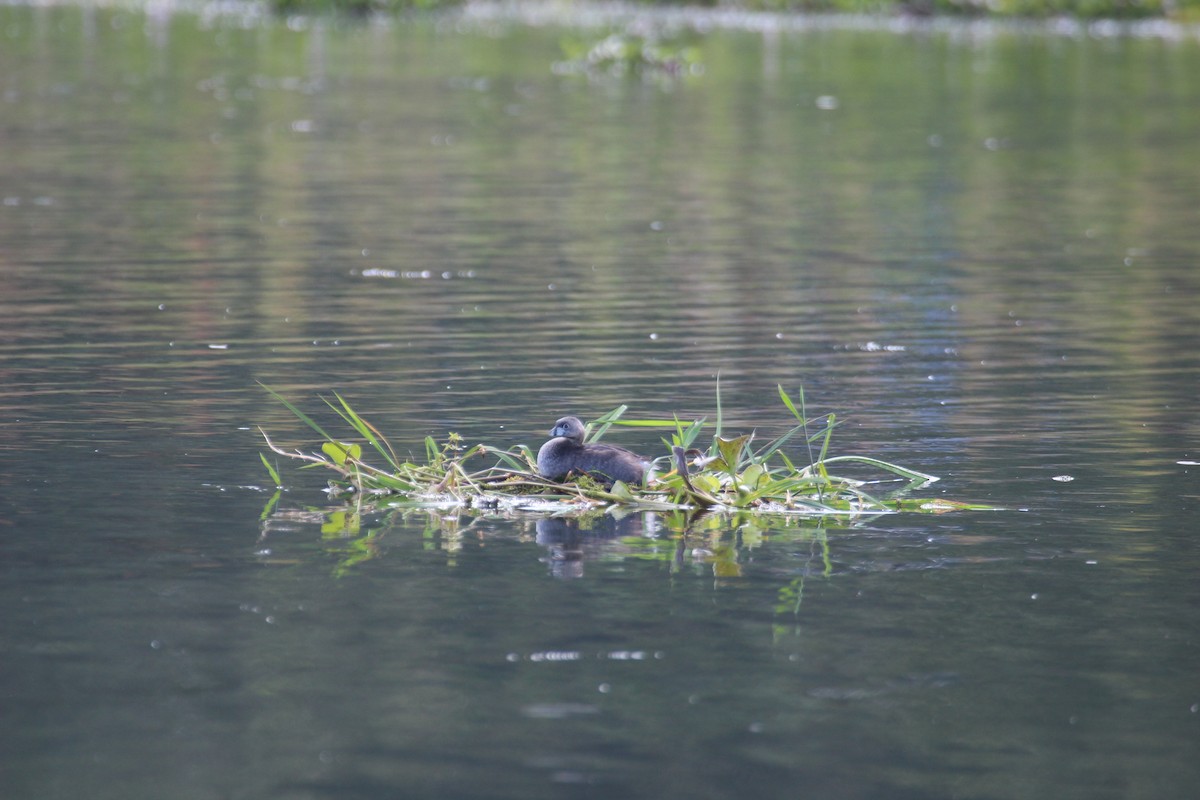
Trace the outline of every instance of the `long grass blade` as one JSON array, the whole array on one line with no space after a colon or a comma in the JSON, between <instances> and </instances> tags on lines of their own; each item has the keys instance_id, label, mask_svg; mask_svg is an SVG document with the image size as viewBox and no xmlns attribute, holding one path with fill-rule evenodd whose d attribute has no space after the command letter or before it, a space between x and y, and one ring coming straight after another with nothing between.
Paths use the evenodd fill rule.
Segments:
<instances>
[{"instance_id":1,"label":"long grass blade","mask_svg":"<svg viewBox=\"0 0 1200 800\"><path fill-rule=\"evenodd\" d=\"M823 459L825 464L841 462L858 462L874 466L901 476L915 482L935 482L940 479L935 476L878 459L865 456L850 455L846 456L837 456Z\"/></svg>"},{"instance_id":2,"label":"long grass blade","mask_svg":"<svg viewBox=\"0 0 1200 800\"><path fill-rule=\"evenodd\" d=\"M721 438L723 434L723 412L720 388L720 373L718 372L716 378L716 417L714 437L714 448L712 451L713 456L717 454L715 440Z\"/></svg>"},{"instance_id":3,"label":"long grass blade","mask_svg":"<svg viewBox=\"0 0 1200 800\"><path fill-rule=\"evenodd\" d=\"M275 486L278 488L282 486L282 482L276 467L269 462L265 455L260 452L259 454L263 464L266 468Z\"/></svg>"},{"instance_id":4,"label":"long grass blade","mask_svg":"<svg viewBox=\"0 0 1200 800\"><path fill-rule=\"evenodd\" d=\"M293 413L298 418L327 441L334 441L334 438L324 431L318 424L302 411L273 389L265 384L258 382L264 389Z\"/></svg>"},{"instance_id":5,"label":"long grass blade","mask_svg":"<svg viewBox=\"0 0 1200 800\"><path fill-rule=\"evenodd\" d=\"M804 417L797 409L790 397L784 389L781 384L777 384L779 394L782 401L795 418L801 422L805 421ZM801 388L801 397L803 403L803 391Z\"/></svg>"},{"instance_id":6,"label":"long grass blade","mask_svg":"<svg viewBox=\"0 0 1200 800\"><path fill-rule=\"evenodd\" d=\"M588 443L598 442L612 425L627 411L628 406L623 404L599 417L590 424L594 427L587 438Z\"/></svg>"},{"instance_id":7,"label":"long grass blade","mask_svg":"<svg viewBox=\"0 0 1200 800\"><path fill-rule=\"evenodd\" d=\"M322 398L325 402L349 424L395 469L400 469L398 459L390 445L374 426L359 416L342 396L335 392L334 396L340 404L341 408L333 405L328 399Z\"/></svg>"},{"instance_id":8,"label":"long grass blade","mask_svg":"<svg viewBox=\"0 0 1200 800\"><path fill-rule=\"evenodd\" d=\"M755 455L755 461L764 462L767 460L796 434L803 430L803 425L797 425L779 437L769 443Z\"/></svg>"}]
</instances>

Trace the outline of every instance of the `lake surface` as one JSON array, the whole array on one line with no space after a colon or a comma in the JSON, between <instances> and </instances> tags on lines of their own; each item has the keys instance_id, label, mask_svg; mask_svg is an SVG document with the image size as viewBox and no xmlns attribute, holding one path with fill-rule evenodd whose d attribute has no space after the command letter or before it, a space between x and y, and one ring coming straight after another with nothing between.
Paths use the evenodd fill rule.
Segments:
<instances>
[{"instance_id":1,"label":"lake surface","mask_svg":"<svg viewBox=\"0 0 1200 800\"><path fill-rule=\"evenodd\" d=\"M95 8L0 6L0 794L7 798L538 798L542 797L1191 798L1200 782L1200 167L1200 39L1182 37L1054 35L1043 30L861 26L674 32L700 65L672 75L579 73L566 53L604 38L604 29L517 25L477 16L362 24ZM315 437L255 383L267 383L334 428L318 397L337 390L405 452L422 453L424 436L536 447L559 415L594 417L624 402L637 417L713 418L718 374L726 428L773 437L789 425L777 385L841 420L832 451L877 456L941 476L920 495L1000 505L1006 511L767 523L713 521L688 529L655 514L575 520L433 511L350 514L325 500L321 476L284 465L287 489L272 514L258 425L287 447L316 448ZM607 440L659 453L658 431L613 429Z\"/></svg>"}]
</instances>

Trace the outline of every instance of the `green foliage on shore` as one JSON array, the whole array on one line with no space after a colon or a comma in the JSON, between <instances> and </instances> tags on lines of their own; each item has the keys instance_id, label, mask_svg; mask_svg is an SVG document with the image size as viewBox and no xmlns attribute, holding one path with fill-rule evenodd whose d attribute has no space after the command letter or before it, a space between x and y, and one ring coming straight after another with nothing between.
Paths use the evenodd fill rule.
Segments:
<instances>
[{"instance_id":1,"label":"green foliage on shore","mask_svg":"<svg viewBox=\"0 0 1200 800\"><path fill-rule=\"evenodd\" d=\"M326 13L333 12L350 14L393 13L411 10L430 10L440 8L448 8L461 4L456 0L269 0L271 7L277 12L286 14L297 13Z\"/></svg>"},{"instance_id":2,"label":"green foliage on shore","mask_svg":"<svg viewBox=\"0 0 1200 800\"><path fill-rule=\"evenodd\" d=\"M1035 18L1062 16L1090 19L1128 19L1164 17L1190 21L1200 20L1200 0L745 0L736 3L699 1L690 4L706 8L729 7L763 11L820 13L824 12L889 15L896 14L960 16L1026 17ZM269 0L273 9L280 13L328 13L369 14L452 8L462 4L462 0ZM662 0L636 0L639 5L676 7L689 4Z\"/></svg>"},{"instance_id":3,"label":"green foliage on shore","mask_svg":"<svg viewBox=\"0 0 1200 800\"><path fill-rule=\"evenodd\" d=\"M1200 10L1200 0L747 0L746 7L774 11L837 12L848 13L933 15L981 17L986 16L1039 18L1061 16L1089 19L1128 19L1169 16L1196 17Z\"/></svg>"}]
</instances>

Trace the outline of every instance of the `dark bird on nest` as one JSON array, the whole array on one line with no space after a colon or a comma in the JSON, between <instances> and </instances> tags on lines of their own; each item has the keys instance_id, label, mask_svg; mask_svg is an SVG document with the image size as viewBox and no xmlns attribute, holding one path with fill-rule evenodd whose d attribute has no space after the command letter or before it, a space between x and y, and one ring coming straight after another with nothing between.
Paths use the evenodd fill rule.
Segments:
<instances>
[{"instance_id":1,"label":"dark bird on nest","mask_svg":"<svg viewBox=\"0 0 1200 800\"><path fill-rule=\"evenodd\" d=\"M585 427L581 420L573 416L567 416L558 420L549 434L552 438L539 449L537 457L538 472L545 478L555 481L561 481L571 474L586 474L608 486L619 480L630 486L641 486L650 464L649 460L627 449L618 446L600 443L584 444Z\"/></svg>"}]
</instances>

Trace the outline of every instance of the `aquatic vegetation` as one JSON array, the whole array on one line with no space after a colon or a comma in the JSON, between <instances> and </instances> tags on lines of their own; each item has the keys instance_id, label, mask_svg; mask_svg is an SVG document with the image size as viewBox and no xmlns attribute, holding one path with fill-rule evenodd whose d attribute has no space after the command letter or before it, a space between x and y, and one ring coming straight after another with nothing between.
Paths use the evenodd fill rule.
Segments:
<instances>
[{"instance_id":1,"label":"aquatic vegetation","mask_svg":"<svg viewBox=\"0 0 1200 800\"><path fill-rule=\"evenodd\" d=\"M629 73L652 74L675 76L700 72L699 48L691 44L675 42L654 34L641 34L628 31L612 33L595 42L571 37L564 38L560 43L567 59L554 65L555 72L562 74L578 73L619 75Z\"/></svg>"},{"instance_id":2,"label":"aquatic vegetation","mask_svg":"<svg viewBox=\"0 0 1200 800\"><path fill-rule=\"evenodd\" d=\"M781 386L778 396L796 423L780 436L758 445L753 433L726 437L718 388L716 421L668 419L626 419L624 404L591 422L586 442L596 442L614 425L663 428L670 434L662 439L667 452L653 460L655 470L642 488L616 481L610 488L584 475L559 483L539 476L534 453L523 444L507 450L484 444L466 445L460 435L450 432L442 443L426 436L424 458L400 458L385 437L338 395L323 400L353 432L353 442L332 436L303 411L268 387L264 387L323 440L318 453L280 448L262 431L272 452L333 473L328 490L331 497L383 506L442 506L485 510L559 512L607 507L665 511L733 511L764 515L856 516L905 511L932 513L983 507L943 500L908 497L914 490L938 480L935 476L871 457L852 455L830 456L830 442L837 423L834 415L812 419L806 415L802 390L797 404ZM832 472L846 468L868 468L887 480L846 477ZM263 455L263 460L277 486L281 476ZM712 438L704 449L696 444L708 429ZM786 448L795 448L803 457L787 455Z\"/></svg>"}]
</instances>

